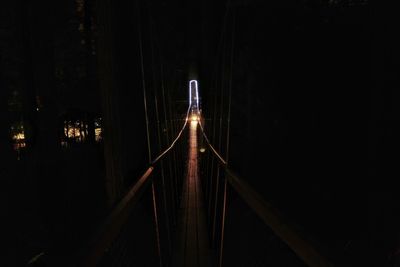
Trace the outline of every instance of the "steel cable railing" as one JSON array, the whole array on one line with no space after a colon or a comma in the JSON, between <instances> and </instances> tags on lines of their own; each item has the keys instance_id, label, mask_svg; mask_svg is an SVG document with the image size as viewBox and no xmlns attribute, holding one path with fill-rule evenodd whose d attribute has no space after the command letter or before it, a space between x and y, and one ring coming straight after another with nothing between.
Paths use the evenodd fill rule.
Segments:
<instances>
[{"instance_id":1,"label":"steel cable railing","mask_svg":"<svg viewBox=\"0 0 400 267\"><path fill-rule=\"evenodd\" d=\"M171 145L152 161L150 165L139 179L122 199L114 208L111 213L97 230L86 246L82 250L79 257L78 255L79 266L98 266L100 263L105 252L109 250L113 243L120 233L129 217L131 211L139 200L152 180L153 173L156 167L163 159L175 146L177 142L181 137L187 125L190 111L190 107L189 107L186 114L185 121L176 138L172 141Z\"/></svg>"},{"instance_id":2,"label":"steel cable railing","mask_svg":"<svg viewBox=\"0 0 400 267\"><path fill-rule=\"evenodd\" d=\"M161 154L152 161L151 165L153 165L157 163L158 161L164 157L166 153L167 153L173 148L175 144L180 138L183 132L187 125L188 117L189 117L190 107L189 107L187 111L185 120L184 124L179 132L177 136L168 148L164 150Z\"/></svg>"},{"instance_id":3,"label":"steel cable railing","mask_svg":"<svg viewBox=\"0 0 400 267\"><path fill-rule=\"evenodd\" d=\"M330 267L334 266L332 262L319 252L319 250L291 225L288 221L284 219L282 215L274 209L270 203L266 202L260 194L230 169L227 163L210 142L205 132L200 119L199 121L200 128L204 138L214 157L217 159L218 163L224 174L224 183L228 183L230 186L260 219L266 225L300 258L301 258L304 263L311 267ZM220 253L217 265L222 266L222 253ZM216 246L222 247L224 241L222 238ZM224 191L224 200L223 205L226 205L226 191ZM221 218L222 223L225 223L225 218ZM226 209L226 207L222 207L222 211ZM226 216L223 212L221 216ZM221 225L221 229L224 229L223 225ZM223 238L223 235L219 235Z\"/></svg>"}]
</instances>

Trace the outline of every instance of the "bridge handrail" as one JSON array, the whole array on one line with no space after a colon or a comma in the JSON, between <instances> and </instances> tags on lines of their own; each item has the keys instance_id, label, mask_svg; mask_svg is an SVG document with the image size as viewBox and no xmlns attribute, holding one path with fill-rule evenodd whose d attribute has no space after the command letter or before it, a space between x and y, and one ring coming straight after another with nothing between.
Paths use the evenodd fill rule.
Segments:
<instances>
[{"instance_id":1,"label":"bridge handrail","mask_svg":"<svg viewBox=\"0 0 400 267\"><path fill-rule=\"evenodd\" d=\"M231 186L264 223L272 229L274 233L294 251L296 255L302 259L309 267L332 267L335 265L328 260L325 256L318 252L316 248L291 226L288 222L284 220L283 216L276 211L271 204L264 200L262 196L229 168L228 164L212 145L209 140L200 121L199 122L200 128L208 146L216 158L217 158L220 165L224 171L226 180Z\"/></svg>"},{"instance_id":2,"label":"bridge handrail","mask_svg":"<svg viewBox=\"0 0 400 267\"><path fill-rule=\"evenodd\" d=\"M151 175L154 169L151 165L116 206L98 230L97 230L85 251L85 255L81 257L83 258L80 266L90 267L91 266L97 266L101 259L103 254L110 246L117 236L127 219L130 211L140 198L152 179Z\"/></svg>"},{"instance_id":3,"label":"bridge handrail","mask_svg":"<svg viewBox=\"0 0 400 267\"><path fill-rule=\"evenodd\" d=\"M177 136L168 148L167 148L162 152L152 161L138 181L133 185L122 199L118 203L95 233L89 243L85 248L82 253L80 266L91 267L97 266L101 259L103 254L116 238L127 219L130 212L142 195L145 190L152 180L152 173L156 166L167 153L172 150L176 143L180 138L187 125L190 111L190 105L186 114L185 122Z\"/></svg>"}]
</instances>

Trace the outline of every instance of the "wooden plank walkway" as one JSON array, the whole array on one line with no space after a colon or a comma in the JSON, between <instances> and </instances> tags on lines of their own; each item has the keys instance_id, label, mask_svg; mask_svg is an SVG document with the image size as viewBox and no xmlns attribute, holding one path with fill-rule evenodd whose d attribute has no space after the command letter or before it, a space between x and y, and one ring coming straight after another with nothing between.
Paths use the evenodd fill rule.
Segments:
<instances>
[{"instance_id":1,"label":"wooden plank walkway","mask_svg":"<svg viewBox=\"0 0 400 267\"><path fill-rule=\"evenodd\" d=\"M189 155L187 167L187 174L185 178L180 213L175 244L173 259L173 266L182 267L188 266L193 267L212 266L211 253L206 226L205 210L203 204L203 197L198 174L198 168L197 155L198 151L197 146L197 121L191 121L190 126Z\"/></svg>"}]
</instances>

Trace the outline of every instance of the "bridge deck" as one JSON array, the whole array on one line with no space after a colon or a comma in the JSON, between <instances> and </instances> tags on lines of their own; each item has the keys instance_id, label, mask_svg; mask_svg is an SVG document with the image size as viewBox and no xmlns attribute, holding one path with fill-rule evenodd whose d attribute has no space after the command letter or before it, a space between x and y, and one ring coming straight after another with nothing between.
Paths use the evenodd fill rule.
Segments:
<instances>
[{"instance_id":1,"label":"bridge deck","mask_svg":"<svg viewBox=\"0 0 400 267\"><path fill-rule=\"evenodd\" d=\"M191 266L195 267L206 266L212 266L211 257L211 252L208 239L208 235L206 229L206 221L201 188L198 175L197 148L197 122L191 122L190 126L189 155L187 170L187 174L185 178L179 220L174 251L173 266Z\"/></svg>"}]
</instances>

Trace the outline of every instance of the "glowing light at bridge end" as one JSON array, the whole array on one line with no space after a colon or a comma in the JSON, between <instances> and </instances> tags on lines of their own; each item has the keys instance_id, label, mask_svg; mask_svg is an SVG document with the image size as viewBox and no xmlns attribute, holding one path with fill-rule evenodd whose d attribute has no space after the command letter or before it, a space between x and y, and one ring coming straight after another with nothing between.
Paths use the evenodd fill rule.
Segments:
<instances>
[{"instance_id":1,"label":"glowing light at bridge end","mask_svg":"<svg viewBox=\"0 0 400 267\"><path fill-rule=\"evenodd\" d=\"M199 122L199 117L197 115L193 114L193 116L192 114L190 120L193 121L197 122L198 120Z\"/></svg>"},{"instance_id":2,"label":"glowing light at bridge end","mask_svg":"<svg viewBox=\"0 0 400 267\"><path fill-rule=\"evenodd\" d=\"M196 101L197 109L199 104L198 89L198 81L196 80L190 80L189 83L189 105L191 106L193 101L192 100L192 94L194 94L194 100ZM192 92L193 88L196 91Z\"/></svg>"}]
</instances>

